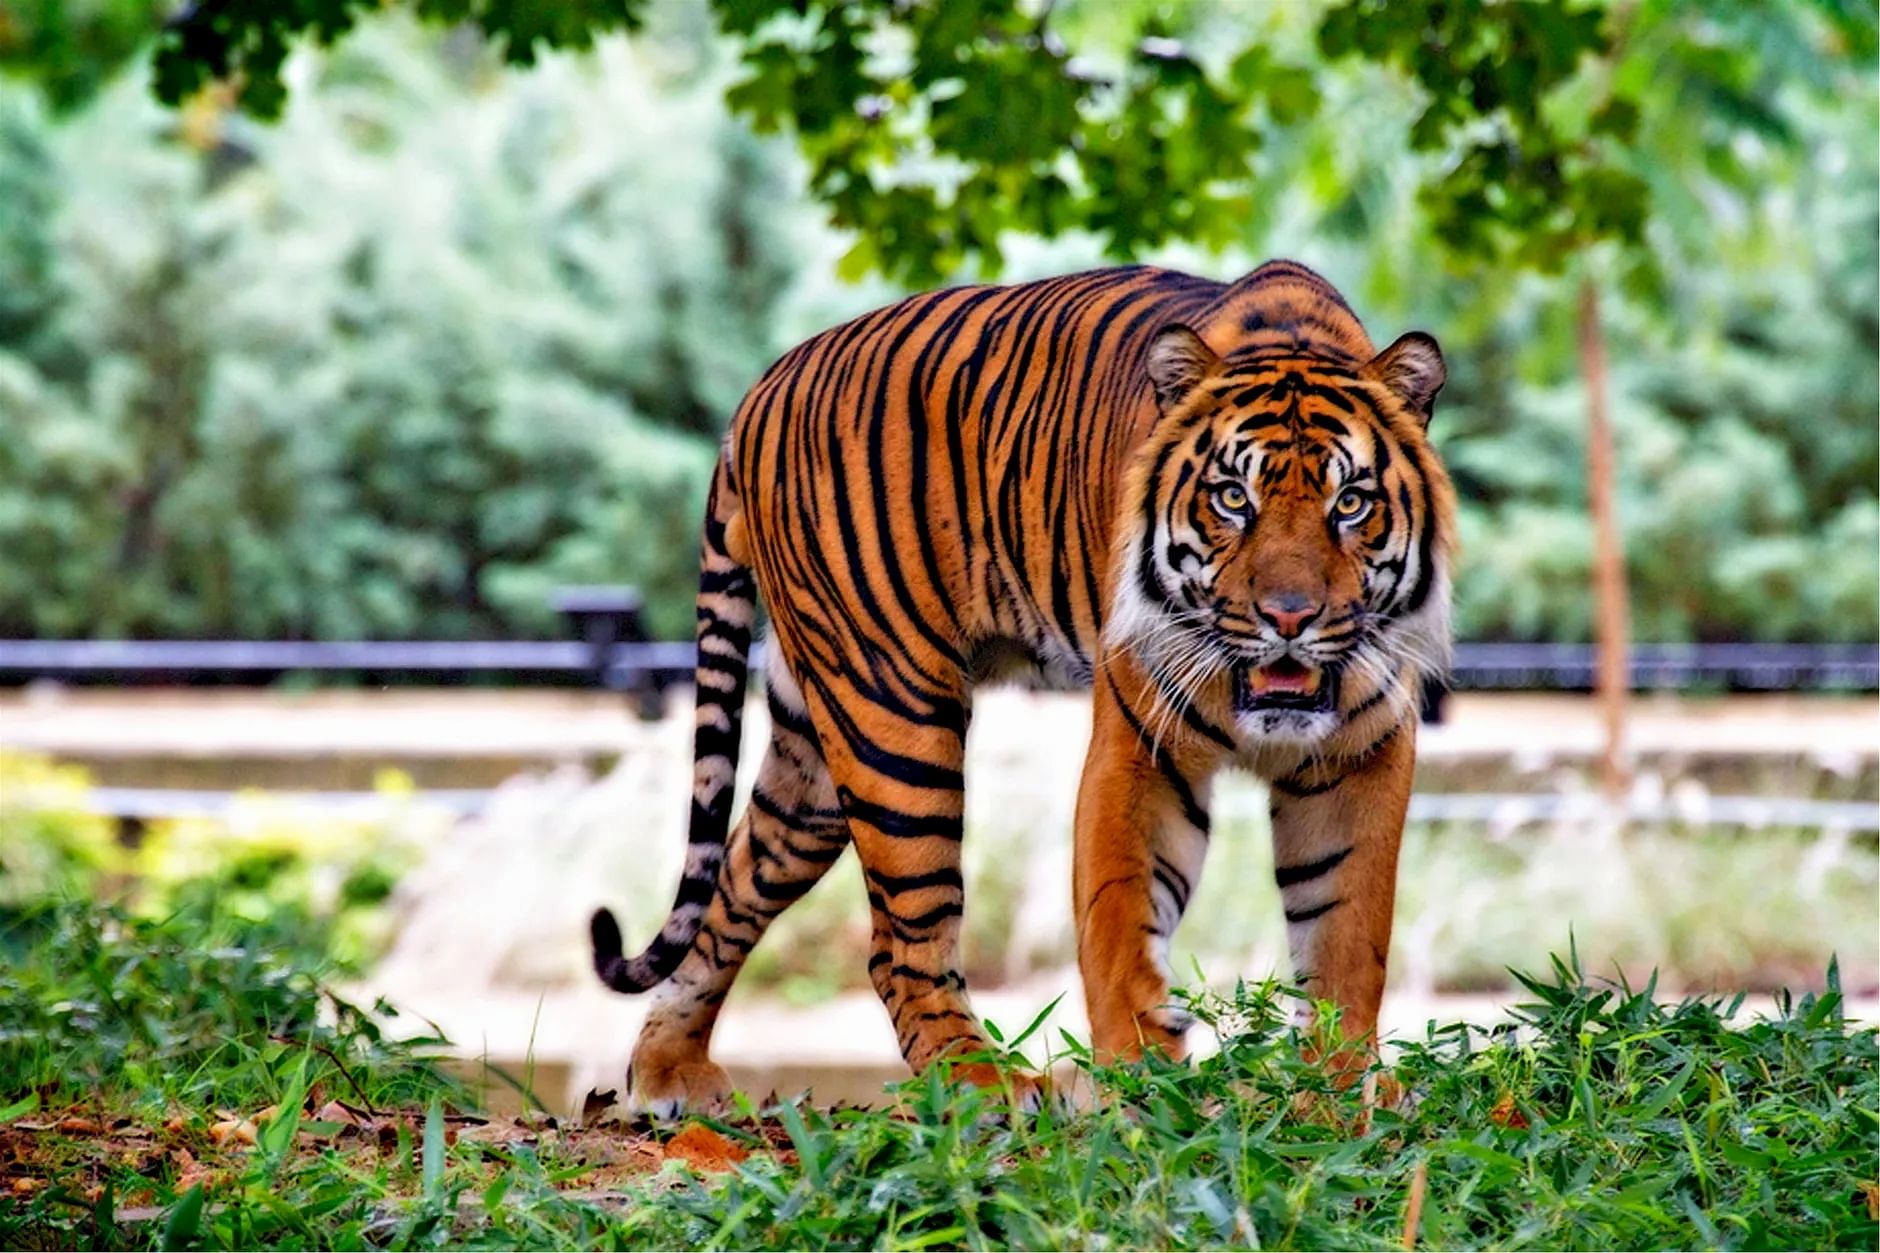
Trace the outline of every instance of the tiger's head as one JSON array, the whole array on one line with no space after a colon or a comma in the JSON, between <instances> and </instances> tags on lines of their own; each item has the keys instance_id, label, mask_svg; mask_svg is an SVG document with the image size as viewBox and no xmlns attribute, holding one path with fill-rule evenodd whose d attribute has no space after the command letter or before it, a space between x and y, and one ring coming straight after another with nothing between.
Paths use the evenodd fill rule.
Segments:
<instances>
[{"instance_id":1,"label":"tiger's head","mask_svg":"<svg viewBox=\"0 0 1880 1253\"><path fill-rule=\"evenodd\" d=\"M1187 707L1226 683L1228 709L1242 743L1285 742L1309 746L1324 740L1358 710L1388 699L1408 707L1425 676L1446 665L1454 491L1425 434L1436 395L1446 379L1440 348L1430 336L1411 332L1368 361L1294 348L1268 348L1223 359L1188 327L1172 326L1155 336L1146 366L1161 415L1133 461L1124 498L1108 644L1132 649L1168 703Z\"/></svg>"}]
</instances>

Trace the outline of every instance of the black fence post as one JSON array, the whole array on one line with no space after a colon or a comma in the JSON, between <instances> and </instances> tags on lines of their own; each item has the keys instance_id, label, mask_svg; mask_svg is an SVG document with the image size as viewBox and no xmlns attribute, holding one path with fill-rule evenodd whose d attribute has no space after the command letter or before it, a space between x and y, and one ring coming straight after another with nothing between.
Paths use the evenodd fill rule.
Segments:
<instances>
[{"instance_id":1,"label":"black fence post","mask_svg":"<svg viewBox=\"0 0 1880 1253\"><path fill-rule=\"evenodd\" d=\"M651 674L643 671L630 680L622 682L612 664L615 646L647 640L642 619L643 599L635 586L565 586L551 593L551 606L565 618L573 633L588 649L591 678L596 686L622 691L632 699L640 716L654 720L664 712L663 685Z\"/></svg>"},{"instance_id":2,"label":"black fence post","mask_svg":"<svg viewBox=\"0 0 1880 1253\"><path fill-rule=\"evenodd\" d=\"M1437 725L1443 723L1445 715L1445 706L1450 691L1445 675L1425 679L1421 687L1420 696L1420 719L1424 724Z\"/></svg>"}]
</instances>

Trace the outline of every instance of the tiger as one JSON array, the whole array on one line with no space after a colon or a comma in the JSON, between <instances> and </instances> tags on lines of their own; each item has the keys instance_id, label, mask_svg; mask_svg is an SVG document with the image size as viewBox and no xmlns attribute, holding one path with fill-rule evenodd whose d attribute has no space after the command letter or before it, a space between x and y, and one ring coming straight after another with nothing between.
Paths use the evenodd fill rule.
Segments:
<instances>
[{"instance_id":1,"label":"tiger","mask_svg":"<svg viewBox=\"0 0 1880 1253\"><path fill-rule=\"evenodd\" d=\"M913 1073L943 1064L957 1081L1004 1089L1035 1107L1038 1077L1001 1075L961 975L963 763L974 690L999 680L1092 691L1092 733L1075 803L1072 886L1077 954L1096 1059L1182 1058L1189 1015L1172 1003L1168 945L1196 889L1210 838L1210 782L1221 768L1248 769L1268 783L1273 851L1295 981L1313 1002L1335 1005L1344 1040L1374 1041L1391 934L1396 867L1410 789L1422 685L1446 667L1455 499L1427 431L1447 371L1436 339L1413 330L1378 353L1344 297L1309 267L1276 259L1229 284L1150 265L1110 268L1009 285L964 285L912 296L812 336L770 366L734 412L708 490L699 583L692 808L682 877L665 924L638 956L626 957L617 920L603 907L590 920L595 971L622 994L658 989L630 1058L627 1105L655 1118L722 1106L732 1085L708 1047L725 996L766 928L854 845L873 923L867 970ZM770 622L762 656L770 740L739 823L730 823L758 596Z\"/></svg>"}]
</instances>

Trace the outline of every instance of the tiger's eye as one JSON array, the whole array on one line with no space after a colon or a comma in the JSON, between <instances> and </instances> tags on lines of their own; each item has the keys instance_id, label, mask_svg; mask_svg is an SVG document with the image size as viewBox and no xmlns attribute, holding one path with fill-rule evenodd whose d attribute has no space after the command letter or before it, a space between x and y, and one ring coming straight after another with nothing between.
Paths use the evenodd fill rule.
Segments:
<instances>
[{"instance_id":1,"label":"tiger's eye","mask_svg":"<svg viewBox=\"0 0 1880 1253\"><path fill-rule=\"evenodd\" d=\"M1334 503L1334 512L1341 521L1353 521L1367 513L1370 506L1370 498L1364 493L1354 488L1343 491Z\"/></svg>"},{"instance_id":2,"label":"tiger's eye","mask_svg":"<svg viewBox=\"0 0 1880 1253\"><path fill-rule=\"evenodd\" d=\"M1246 491L1240 486L1231 484L1221 488L1217 493L1217 498L1222 506L1231 512L1239 512L1244 511L1248 503L1248 497Z\"/></svg>"}]
</instances>

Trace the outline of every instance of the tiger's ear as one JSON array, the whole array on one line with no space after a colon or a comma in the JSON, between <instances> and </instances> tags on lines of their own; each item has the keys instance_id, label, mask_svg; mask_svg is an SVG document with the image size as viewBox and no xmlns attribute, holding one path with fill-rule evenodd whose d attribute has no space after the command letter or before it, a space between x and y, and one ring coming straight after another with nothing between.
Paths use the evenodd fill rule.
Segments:
<instances>
[{"instance_id":1,"label":"tiger's ear","mask_svg":"<svg viewBox=\"0 0 1880 1253\"><path fill-rule=\"evenodd\" d=\"M1446 370L1439 345L1433 337L1421 332L1409 332L1400 337L1368 364L1367 371L1399 397L1426 428L1432 416L1434 399L1446 382Z\"/></svg>"},{"instance_id":2,"label":"tiger's ear","mask_svg":"<svg viewBox=\"0 0 1880 1253\"><path fill-rule=\"evenodd\" d=\"M1175 406L1198 386L1220 372L1223 362L1194 331L1185 325L1171 324L1157 333L1148 350L1147 371L1160 407L1166 411Z\"/></svg>"}]
</instances>

